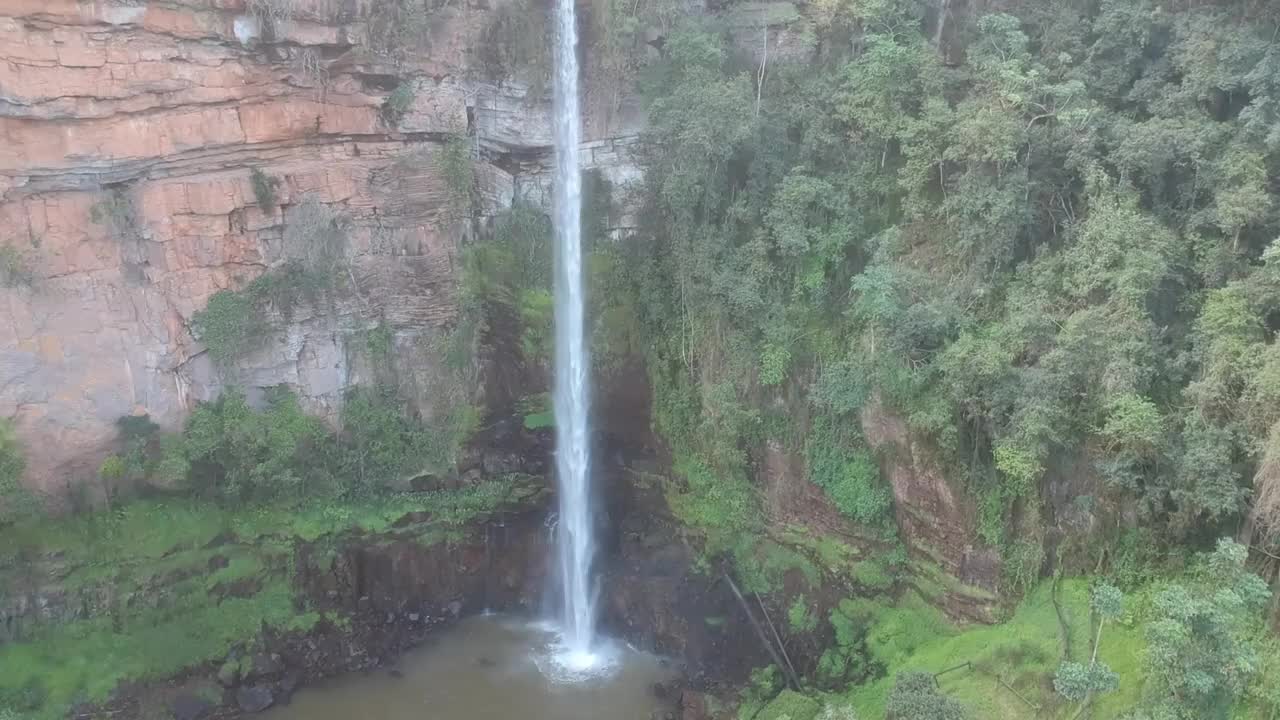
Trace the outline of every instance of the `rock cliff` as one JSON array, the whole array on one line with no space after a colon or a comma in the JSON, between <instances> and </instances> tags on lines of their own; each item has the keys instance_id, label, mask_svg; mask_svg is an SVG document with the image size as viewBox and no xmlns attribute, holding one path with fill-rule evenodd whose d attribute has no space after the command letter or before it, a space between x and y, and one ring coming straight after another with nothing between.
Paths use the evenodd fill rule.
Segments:
<instances>
[{"instance_id":1,"label":"rock cliff","mask_svg":"<svg viewBox=\"0 0 1280 720\"><path fill-rule=\"evenodd\" d=\"M0 416L12 418L29 455L27 485L55 494L92 475L115 437L115 419L145 412L164 427L176 427L194 402L214 397L227 382L253 389L287 383L317 412L333 414L345 389L376 372L362 355L363 332L383 322L393 332L392 357L413 375L430 375L421 347L456 315L457 248L515 198L546 202L551 147L545 60L535 46L522 57L508 34L538 38L546 10L511 0L450 2L431 7L394 0L7 0L0 9L0 334ZM192 318L218 290L241 287L280 260L287 229L307 201L317 201L343 221L346 292L329 305L299 308L267 341L229 366L215 362L193 333ZM589 77L586 163L602 168L617 187L638 174L628 151L639 120L626 104L595 90ZM448 144L464 148L474 175L469 211L456 213L444 163ZM418 382L416 402L430 413L431 383Z\"/></svg>"}]
</instances>

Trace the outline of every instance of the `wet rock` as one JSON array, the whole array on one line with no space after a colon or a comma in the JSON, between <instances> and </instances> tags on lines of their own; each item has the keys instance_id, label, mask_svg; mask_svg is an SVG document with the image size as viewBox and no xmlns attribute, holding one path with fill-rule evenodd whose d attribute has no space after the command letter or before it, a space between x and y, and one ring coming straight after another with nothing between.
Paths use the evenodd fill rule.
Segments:
<instances>
[{"instance_id":1,"label":"wet rock","mask_svg":"<svg viewBox=\"0 0 1280 720\"><path fill-rule=\"evenodd\" d=\"M230 688L236 685L239 679L240 669L238 661L229 658L219 669L217 675L217 682L224 687Z\"/></svg>"},{"instance_id":2,"label":"wet rock","mask_svg":"<svg viewBox=\"0 0 1280 720\"><path fill-rule=\"evenodd\" d=\"M670 690L666 684L661 682L655 682L650 686L650 691L653 696L658 699L666 699L670 693Z\"/></svg>"},{"instance_id":3,"label":"wet rock","mask_svg":"<svg viewBox=\"0 0 1280 720\"><path fill-rule=\"evenodd\" d=\"M419 622L420 618L421 618L420 614L415 612L416 613L409 613L408 618L409 621L415 623Z\"/></svg>"},{"instance_id":4,"label":"wet rock","mask_svg":"<svg viewBox=\"0 0 1280 720\"><path fill-rule=\"evenodd\" d=\"M455 600L448 603L448 610L455 618L459 616L462 610L462 602Z\"/></svg>"},{"instance_id":5,"label":"wet rock","mask_svg":"<svg viewBox=\"0 0 1280 720\"><path fill-rule=\"evenodd\" d=\"M249 713L256 713L267 709L273 704L275 699L271 688L265 685L240 687L236 692L236 702L242 712Z\"/></svg>"},{"instance_id":6,"label":"wet rock","mask_svg":"<svg viewBox=\"0 0 1280 720\"><path fill-rule=\"evenodd\" d=\"M486 453L482 461L482 468L487 475L494 476L508 475L522 471L522 460L519 454L495 451Z\"/></svg>"},{"instance_id":7,"label":"wet rock","mask_svg":"<svg viewBox=\"0 0 1280 720\"><path fill-rule=\"evenodd\" d=\"M389 671L389 675L394 678L401 679L405 676L401 670L393 668Z\"/></svg>"},{"instance_id":8,"label":"wet rock","mask_svg":"<svg viewBox=\"0 0 1280 720\"><path fill-rule=\"evenodd\" d=\"M277 654L257 653L252 658L251 668L245 678L247 680L276 676L285 669L281 657Z\"/></svg>"},{"instance_id":9,"label":"wet rock","mask_svg":"<svg viewBox=\"0 0 1280 720\"><path fill-rule=\"evenodd\" d=\"M277 685L276 705L286 705L290 703L293 695L300 683L300 675L295 671L289 671Z\"/></svg>"},{"instance_id":10,"label":"wet rock","mask_svg":"<svg viewBox=\"0 0 1280 720\"><path fill-rule=\"evenodd\" d=\"M681 693L679 702L680 720L705 720L709 718L707 698L703 693L686 690Z\"/></svg>"},{"instance_id":11,"label":"wet rock","mask_svg":"<svg viewBox=\"0 0 1280 720\"><path fill-rule=\"evenodd\" d=\"M174 720L202 720L208 717L216 706L213 702L199 694L185 692L175 697L170 706Z\"/></svg>"}]
</instances>

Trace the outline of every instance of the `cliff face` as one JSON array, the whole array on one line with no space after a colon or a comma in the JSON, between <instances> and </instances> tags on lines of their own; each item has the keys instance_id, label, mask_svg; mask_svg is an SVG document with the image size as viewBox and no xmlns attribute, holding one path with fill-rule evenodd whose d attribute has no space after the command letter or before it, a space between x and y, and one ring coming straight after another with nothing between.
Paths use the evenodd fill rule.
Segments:
<instances>
[{"instance_id":1,"label":"cliff face","mask_svg":"<svg viewBox=\"0 0 1280 720\"><path fill-rule=\"evenodd\" d=\"M456 315L457 245L515 198L546 202L550 159L549 96L535 61L492 57L503 30L536 33L547 14L539 8L463 1L410 17L396 0L8 0L0 6L0 335L0 415L13 418L29 458L27 484L54 494L92 474L115 438L114 421L122 415L146 413L163 426L176 427L194 402L214 397L229 382L252 389L288 383L313 411L333 414L345 388L373 377L362 333L381 322L393 330L392 361L416 381L418 403L430 412L431 386L421 347ZM220 289L239 288L280 260L287 227L297 209L314 197L346 224L345 292L328 305L300 308L264 343L228 366L215 363L193 334L192 317ZM586 160L618 185L637 175L627 150L637 122L617 102L593 103L589 78ZM455 213L444 167L447 144L465 141L475 178L470 212Z\"/></svg>"}]
</instances>

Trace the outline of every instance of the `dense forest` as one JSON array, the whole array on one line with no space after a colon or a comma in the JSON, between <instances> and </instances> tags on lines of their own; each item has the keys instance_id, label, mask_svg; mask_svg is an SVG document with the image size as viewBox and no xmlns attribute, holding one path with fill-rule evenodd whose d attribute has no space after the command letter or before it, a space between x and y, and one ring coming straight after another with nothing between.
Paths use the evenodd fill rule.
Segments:
<instances>
[{"instance_id":1,"label":"dense forest","mask_svg":"<svg viewBox=\"0 0 1280 720\"><path fill-rule=\"evenodd\" d=\"M1047 574L1089 572L1130 590L1189 574L1229 594L1204 596L1181 587L1152 601L1146 712L1153 717L1226 717L1259 668L1254 646L1239 639L1271 597L1256 575L1280 581L1280 352L1273 341L1280 311L1280 209L1273 203L1280 164L1280 10L1266 3L999 2L952 26L918 2L815 2L779 42L806 45L802 63L770 58L750 32L730 38L714 20L687 21L665 39L662 59L638 71L653 126L645 229L629 249L643 274L631 287L654 386L657 427L672 446L685 484L672 498L674 507L717 548L750 567L762 502L751 469L765 443L780 443L804 454L808 475L848 517L870 526L885 521L891 501L857 421L874 404L889 407L938 450L950 473L976 501L980 538L1001 551L1006 589L1017 594ZM1047 500L1055 483L1073 488L1072 504L1088 521L1065 536L1049 537ZM1094 611L1105 619L1114 592L1109 584L1094 589ZM1090 676L1073 682L1108 688L1109 678ZM911 712L890 717L954 717ZM1058 687L1076 700L1090 693Z\"/></svg>"}]
</instances>

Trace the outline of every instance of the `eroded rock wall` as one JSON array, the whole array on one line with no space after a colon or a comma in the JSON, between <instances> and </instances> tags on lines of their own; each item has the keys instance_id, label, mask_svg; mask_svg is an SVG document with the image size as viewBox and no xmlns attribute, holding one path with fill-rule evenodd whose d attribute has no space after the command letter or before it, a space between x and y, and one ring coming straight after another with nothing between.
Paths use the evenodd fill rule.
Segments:
<instances>
[{"instance_id":1,"label":"eroded rock wall","mask_svg":"<svg viewBox=\"0 0 1280 720\"><path fill-rule=\"evenodd\" d=\"M393 362L410 373L429 374L421 347L455 317L458 245L517 196L546 201L550 161L549 96L518 75L495 79L477 57L500 3L452 2L432 11L416 42L421 51L390 56L369 40L390 0L293 0L290 19L272 22L253 12L248 0L7 0L0 7L0 257L0 416L12 418L28 454L28 485L53 494L91 477L115 438L114 421L122 415L147 413L164 427L176 427L195 402L215 397L229 382L252 389L288 383L313 411L333 415L346 388L372 378L361 333L383 321L394 331ZM192 318L218 290L241 287L277 261L290 210L312 196L349 219L344 282L353 289L323 306L298 308L267 341L229 366L216 364L193 334ZM638 176L628 150L638 119L596 111L589 125L587 160L620 187ZM467 214L457 213L440 164L445 140L466 137L474 165L476 202ZM278 182L271 203L259 203L253 173ZM391 115L382 109L396 91L412 97L406 108ZM430 413L429 381L414 400Z\"/></svg>"}]
</instances>

